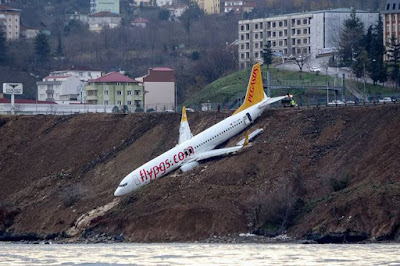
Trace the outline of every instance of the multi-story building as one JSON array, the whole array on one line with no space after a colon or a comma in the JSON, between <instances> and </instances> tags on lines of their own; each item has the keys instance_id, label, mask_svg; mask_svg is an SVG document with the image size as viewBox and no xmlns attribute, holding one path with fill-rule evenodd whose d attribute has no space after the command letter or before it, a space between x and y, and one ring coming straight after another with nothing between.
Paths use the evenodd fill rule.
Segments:
<instances>
[{"instance_id":1,"label":"multi-story building","mask_svg":"<svg viewBox=\"0 0 400 266\"><path fill-rule=\"evenodd\" d=\"M242 69L248 67L255 62L262 61L262 51L265 45L269 43L275 55L280 55L284 57L304 55L310 56L314 58L323 50L329 48L334 49L338 47L340 31L343 27L344 21L350 17L352 9L334 9L320 11L289 14L259 19L239 21L238 25L239 37L238 41L239 51L239 65ZM357 10L356 14L364 24L365 31L371 25L376 24L379 16L379 12L370 12Z\"/></svg>"},{"instance_id":2,"label":"multi-story building","mask_svg":"<svg viewBox=\"0 0 400 266\"><path fill-rule=\"evenodd\" d=\"M385 9L381 12L383 15L383 31L384 45L389 48L391 44L390 44L392 36L395 37L397 42L399 42L400 40L400 0L386 0L386 2ZM389 59L390 54L386 54L385 56L385 60Z\"/></svg>"},{"instance_id":3,"label":"multi-story building","mask_svg":"<svg viewBox=\"0 0 400 266\"><path fill-rule=\"evenodd\" d=\"M38 101L53 101L57 103L62 104L79 103L78 97L80 93L81 81L77 77L70 75L59 75L55 76L49 75L42 80L36 83L38 87Z\"/></svg>"},{"instance_id":4,"label":"multi-story building","mask_svg":"<svg viewBox=\"0 0 400 266\"><path fill-rule=\"evenodd\" d=\"M20 36L20 18L21 10L12 8L2 5L0 5L0 27L5 31L7 40L14 40L19 38Z\"/></svg>"},{"instance_id":5,"label":"multi-story building","mask_svg":"<svg viewBox=\"0 0 400 266\"><path fill-rule=\"evenodd\" d=\"M224 13L227 13L232 12L237 14L241 14L245 12L250 12L256 7L256 3L254 1L242 0L226 0L224 3Z\"/></svg>"},{"instance_id":6,"label":"multi-story building","mask_svg":"<svg viewBox=\"0 0 400 266\"><path fill-rule=\"evenodd\" d=\"M195 0L196 2L203 11L208 14L219 14L220 12L220 0Z\"/></svg>"},{"instance_id":7,"label":"multi-story building","mask_svg":"<svg viewBox=\"0 0 400 266\"><path fill-rule=\"evenodd\" d=\"M105 28L109 28L111 29L116 27L120 25L121 21L121 17L119 15L109 12L104 11L97 13L93 14L88 17L89 30L93 31L98 32Z\"/></svg>"},{"instance_id":8,"label":"multi-story building","mask_svg":"<svg viewBox=\"0 0 400 266\"><path fill-rule=\"evenodd\" d=\"M118 72L112 72L99 78L88 81L88 85L85 86L85 102L89 104L103 105L108 106L108 105L117 106L121 108L126 105L131 112L139 111L144 109L144 92L142 83L126 76Z\"/></svg>"},{"instance_id":9,"label":"multi-story building","mask_svg":"<svg viewBox=\"0 0 400 266\"><path fill-rule=\"evenodd\" d=\"M90 0L90 13L93 14L105 11L106 12L110 12L116 14L120 14L120 0Z\"/></svg>"},{"instance_id":10,"label":"multi-story building","mask_svg":"<svg viewBox=\"0 0 400 266\"><path fill-rule=\"evenodd\" d=\"M152 109L158 112L168 110L175 110L176 97L175 85L175 81L174 70L170 68L164 67L157 67L149 70L148 75L142 77L136 78L139 82L143 82L145 93L145 110Z\"/></svg>"}]
</instances>

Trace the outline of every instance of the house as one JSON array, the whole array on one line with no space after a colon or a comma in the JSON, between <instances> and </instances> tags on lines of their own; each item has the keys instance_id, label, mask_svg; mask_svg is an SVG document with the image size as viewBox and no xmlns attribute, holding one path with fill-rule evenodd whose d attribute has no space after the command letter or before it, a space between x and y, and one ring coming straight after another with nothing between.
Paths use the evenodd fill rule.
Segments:
<instances>
[{"instance_id":1,"label":"house","mask_svg":"<svg viewBox=\"0 0 400 266\"><path fill-rule=\"evenodd\" d=\"M93 14L88 17L89 30L93 31L98 32L105 28L109 28L111 29L116 27L120 25L121 21L121 17L118 15L110 12L104 11L101 12Z\"/></svg>"},{"instance_id":2,"label":"house","mask_svg":"<svg viewBox=\"0 0 400 266\"><path fill-rule=\"evenodd\" d=\"M41 81L36 82L38 89L38 101L53 101L60 104L64 104L79 103L78 98L80 94L81 83L80 79L74 76L70 75L54 75L56 76L49 75Z\"/></svg>"},{"instance_id":3,"label":"house","mask_svg":"<svg viewBox=\"0 0 400 266\"><path fill-rule=\"evenodd\" d=\"M145 7L154 5L151 3L154 1L150 0L133 0L133 3L130 3L131 6L138 7L145 6Z\"/></svg>"},{"instance_id":4,"label":"house","mask_svg":"<svg viewBox=\"0 0 400 266\"><path fill-rule=\"evenodd\" d=\"M234 0L226 0L224 4L224 13L227 13L232 12L236 14L242 14L245 12L250 12L256 7L256 3L254 1Z\"/></svg>"},{"instance_id":5,"label":"house","mask_svg":"<svg viewBox=\"0 0 400 266\"><path fill-rule=\"evenodd\" d=\"M143 83L145 94L145 110L153 109L156 111L175 110L176 99L176 95L175 84L176 81L173 69L165 67L157 67L149 70L148 75L141 77L135 79Z\"/></svg>"},{"instance_id":6,"label":"house","mask_svg":"<svg viewBox=\"0 0 400 266\"><path fill-rule=\"evenodd\" d=\"M145 18L138 18L134 19L131 23L131 25L137 27L146 28L146 27L149 22L149 20Z\"/></svg>"},{"instance_id":7,"label":"house","mask_svg":"<svg viewBox=\"0 0 400 266\"><path fill-rule=\"evenodd\" d=\"M81 21L81 22L86 24L87 22L88 24L88 16L87 14L83 14L79 12L75 11L77 12L75 12L71 14L66 14L66 20L69 21L74 20Z\"/></svg>"},{"instance_id":8,"label":"house","mask_svg":"<svg viewBox=\"0 0 400 266\"><path fill-rule=\"evenodd\" d=\"M106 12L110 12L116 14L120 14L120 0L90 0L90 13L93 14L105 11Z\"/></svg>"},{"instance_id":9,"label":"house","mask_svg":"<svg viewBox=\"0 0 400 266\"><path fill-rule=\"evenodd\" d=\"M195 1L198 5L205 13L210 14L219 14L220 12L220 0L195 0Z\"/></svg>"},{"instance_id":10,"label":"house","mask_svg":"<svg viewBox=\"0 0 400 266\"><path fill-rule=\"evenodd\" d=\"M386 2L385 9L381 12L383 16L383 34L384 44L386 47L390 47L392 45L390 44L392 36L394 36L398 43L400 36L400 0L386 0ZM391 54L389 50L388 52L385 56L385 60L389 60L389 58Z\"/></svg>"},{"instance_id":11,"label":"house","mask_svg":"<svg viewBox=\"0 0 400 266\"><path fill-rule=\"evenodd\" d=\"M353 9L345 8L327 10L289 14L250 20L241 20L238 24L238 46L239 64L240 68L246 68L250 66L255 62L262 61L262 52L265 44L270 44L273 52L284 57L295 57L307 55L314 59L322 50L327 48L336 49L339 39L339 34L343 26L344 21L350 17ZM356 14L364 24L365 31L369 26L374 24L378 21L379 13L359 10L356 10Z\"/></svg>"},{"instance_id":12,"label":"house","mask_svg":"<svg viewBox=\"0 0 400 266\"><path fill-rule=\"evenodd\" d=\"M19 39L20 35L20 18L21 10L8 7L9 6L0 5L0 27L2 27L6 34L6 39L9 40L14 40Z\"/></svg>"},{"instance_id":13,"label":"house","mask_svg":"<svg viewBox=\"0 0 400 266\"><path fill-rule=\"evenodd\" d=\"M171 5L173 4L173 0L156 0L156 5L159 7L163 7L167 5Z\"/></svg>"},{"instance_id":14,"label":"house","mask_svg":"<svg viewBox=\"0 0 400 266\"><path fill-rule=\"evenodd\" d=\"M21 24L21 29L20 27L21 33L21 37L23 37L27 39L31 39L36 38L36 37L40 31L39 29L29 28L22 25Z\"/></svg>"},{"instance_id":15,"label":"house","mask_svg":"<svg viewBox=\"0 0 400 266\"><path fill-rule=\"evenodd\" d=\"M96 79L89 80L87 85L84 87L85 95L85 103L109 106L107 105L117 106L120 110L123 106L127 106L130 112L142 111L144 106L144 91L142 83L126 76L118 72L112 72Z\"/></svg>"},{"instance_id":16,"label":"house","mask_svg":"<svg viewBox=\"0 0 400 266\"><path fill-rule=\"evenodd\" d=\"M167 5L163 7L166 8L170 13L170 20L173 21L179 20L179 19L182 15L188 8L188 6L186 5Z\"/></svg>"}]
</instances>

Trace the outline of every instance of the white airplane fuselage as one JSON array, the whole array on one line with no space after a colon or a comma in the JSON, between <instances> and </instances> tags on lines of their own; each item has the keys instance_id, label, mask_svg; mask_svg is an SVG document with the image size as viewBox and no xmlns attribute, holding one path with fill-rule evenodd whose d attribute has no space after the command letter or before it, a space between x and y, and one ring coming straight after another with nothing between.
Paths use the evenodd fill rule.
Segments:
<instances>
[{"instance_id":1,"label":"white airplane fuselage","mask_svg":"<svg viewBox=\"0 0 400 266\"><path fill-rule=\"evenodd\" d=\"M126 176L121 182L114 195L119 196L129 193L147 184L153 180L162 177L179 168L184 164L189 164L194 156L199 153L213 150L217 146L225 142L251 125L254 120L261 115L267 105L263 105L263 101L229 117L207 129L188 140L178 145L148 162L139 167ZM194 161L193 164L199 164Z\"/></svg>"}]
</instances>

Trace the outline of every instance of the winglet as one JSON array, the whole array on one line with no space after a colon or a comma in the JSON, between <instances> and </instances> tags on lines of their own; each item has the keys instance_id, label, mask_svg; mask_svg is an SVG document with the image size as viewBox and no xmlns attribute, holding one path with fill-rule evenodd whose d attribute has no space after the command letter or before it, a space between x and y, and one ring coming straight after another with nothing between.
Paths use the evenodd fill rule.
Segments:
<instances>
[{"instance_id":1,"label":"winglet","mask_svg":"<svg viewBox=\"0 0 400 266\"><path fill-rule=\"evenodd\" d=\"M244 142L243 147L247 146L249 141L249 131L246 131L245 138Z\"/></svg>"},{"instance_id":2,"label":"winglet","mask_svg":"<svg viewBox=\"0 0 400 266\"><path fill-rule=\"evenodd\" d=\"M261 68L259 63L258 63L253 66L252 70L247 89L247 91L245 100L241 106L233 113L233 115L242 111L260 102L264 99L265 95L263 85L261 72Z\"/></svg>"},{"instance_id":3,"label":"winglet","mask_svg":"<svg viewBox=\"0 0 400 266\"><path fill-rule=\"evenodd\" d=\"M182 113L181 123L187 121L187 117L186 110L185 106L183 106Z\"/></svg>"}]
</instances>

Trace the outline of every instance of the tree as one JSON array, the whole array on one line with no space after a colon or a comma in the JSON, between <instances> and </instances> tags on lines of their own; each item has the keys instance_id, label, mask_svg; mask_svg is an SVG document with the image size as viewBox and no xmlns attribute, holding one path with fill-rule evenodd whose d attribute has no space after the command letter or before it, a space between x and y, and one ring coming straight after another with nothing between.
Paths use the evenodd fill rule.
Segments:
<instances>
[{"instance_id":1,"label":"tree","mask_svg":"<svg viewBox=\"0 0 400 266\"><path fill-rule=\"evenodd\" d=\"M170 14L169 10L165 9L161 9L158 15L159 20L168 20L170 15Z\"/></svg>"},{"instance_id":2,"label":"tree","mask_svg":"<svg viewBox=\"0 0 400 266\"><path fill-rule=\"evenodd\" d=\"M392 68L390 74L390 78L394 81L396 82L396 88L400 81L400 71L399 67L400 59L400 45L396 37L393 35L390 40L389 43L389 47L388 51L389 59L392 64Z\"/></svg>"},{"instance_id":3,"label":"tree","mask_svg":"<svg viewBox=\"0 0 400 266\"><path fill-rule=\"evenodd\" d=\"M339 55L342 60L344 65L349 66L351 65L355 55L361 53L361 47L363 38L364 30L364 25L361 20L357 17L354 9L353 9L349 19L344 20L344 26L343 30L340 34L339 47Z\"/></svg>"},{"instance_id":4,"label":"tree","mask_svg":"<svg viewBox=\"0 0 400 266\"><path fill-rule=\"evenodd\" d=\"M203 12L195 2L191 2L189 5L188 9L181 15L180 20L183 24L185 30L189 35L190 33L191 27L193 22L201 16Z\"/></svg>"},{"instance_id":5,"label":"tree","mask_svg":"<svg viewBox=\"0 0 400 266\"><path fill-rule=\"evenodd\" d=\"M7 63L8 55L7 45L6 36L4 31L2 27L0 27L0 65Z\"/></svg>"},{"instance_id":6,"label":"tree","mask_svg":"<svg viewBox=\"0 0 400 266\"><path fill-rule=\"evenodd\" d=\"M61 34L59 32L58 37L58 42L57 49L54 55L59 58L62 57L64 57L63 45L62 44Z\"/></svg>"},{"instance_id":7,"label":"tree","mask_svg":"<svg viewBox=\"0 0 400 266\"><path fill-rule=\"evenodd\" d=\"M270 42L268 42L265 46L264 44L264 48L262 52L262 56L264 64L267 65L267 70L272 61L272 51Z\"/></svg>"},{"instance_id":8,"label":"tree","mask_svg":"<svg viewBox=\"0 0 400 266\"><path fill-rule=\"evenodd\" d=\"M35 52L36 58L38 63L45 63L49 62L51 50L49 42L48 37L43 31L40 31L36 37L35 40Z\"/></svg>"},{"instance_id":9,"label":"tree","mask_svg":"<svg viewBox=\"0 0 400 266\"><path fill-rule=\"evenodd\" d=\"M383 83L387 81L387 68L383 60L384 54L386 53L386 49L383 43L383 23L380 15L378 21L376 25L370 27L366 36L365 47L368 54L368 72L375 85L378 81Z\"/></svg>"}]
</instances>

